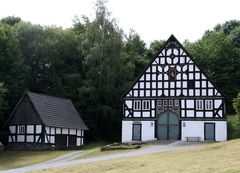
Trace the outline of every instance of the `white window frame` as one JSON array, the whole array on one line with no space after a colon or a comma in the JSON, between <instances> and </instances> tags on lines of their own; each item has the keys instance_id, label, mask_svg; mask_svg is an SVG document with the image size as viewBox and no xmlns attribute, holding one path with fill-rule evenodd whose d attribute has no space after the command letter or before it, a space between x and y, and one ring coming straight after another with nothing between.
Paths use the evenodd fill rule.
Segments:
<instances>
[{"instance_id":1,"label":"white window frame","mask_svg":"<svg viewBox=\"0 0 240 173\"><path fill-rule=\"evenodd\" d=\"M143 100L142 103L142 110L150 110L150 100Z\"/></svg>"},{"instance_id":2,"label":"white window frame","mask_svg":"<svg viewBox=\"0 0 240 173\"><path fill-rule=\"evenodd\" d=\"M174 101L173 100L169 100L169 106L174 106Z\"/></svg>"},{"instance_id":3,"label":"white window frame","mask_svg":"<svg viewBox=\"0 0 240 173\"><path fill-rule=\"evenodd\" d=\"M157 106L162 106L162 100L157 100Z\"/></svg>"},{"instance_id":4,"label":"white window frame","mask_svg":"<svg viewBox=\"0 0 240 173\"><path fill-rule=\"evenodd\" d=\"M168 100L163 100L163 106L168 106ZM166 104L165 105L165 103L166 103Z\"/></svg>"},{"instance_id":5,"label":"white window frame","mask_svg":"<svg viewBox=\"0 0 240 173\"><path fill-rule=\"evenodd\" d=\"M141 110L141 101L139 100L134 100L134 110Z\"/></svg>"},{"instance_id":6,"label":"white window frame","mask_svg":"<svg viewBox=\"0 0 240 173\"><path fill-rule=\"evenodd\" d=\"M19 125L18 128L18 134L25 134L26 129L25 126L26 125Z\"/></svg>"},{"instance_id":7,"label":"white window frame","mask_svg":"<svg viewBox=\"0 0 240 173\"><path fill-rule=\"evenodd\" d=\"M179 106L179 100L174 100L174 106Z\"/></svg>"},{"instance_id":8,"label":"white window frame","mask_svg":"<svg viewBox=\"0 0 240 173\"><path fill-rule=\"evenodd\" d=\"M212 110L213 108L213 101L211 100L205 100L205 110Z\"/></svg>"},{"instance_id":9,"label":"white window frame","mask_svg":"<svg viewBox=\"0 0 240 173\"><path fill-rule=\"evenodd\" d=\"M204 104L203 100L196 100L196 110L203 110L204 106Z\"/></svg>"}]
</instances>

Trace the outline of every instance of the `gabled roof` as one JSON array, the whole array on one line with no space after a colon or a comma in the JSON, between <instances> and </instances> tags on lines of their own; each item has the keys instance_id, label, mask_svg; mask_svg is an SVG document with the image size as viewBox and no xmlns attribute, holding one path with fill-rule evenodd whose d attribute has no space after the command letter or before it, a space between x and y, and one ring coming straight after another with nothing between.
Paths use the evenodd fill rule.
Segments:
<instances>
[{"instance_id":1,"label":"gabled roof","mask_svg":"<svg viewBox=\"0 0 240 173\"><path fill-rule=\"evenodd\" d=\"M88 130L87 126L85 124L74 106L71 100L40 94L35 93L27 91L19 102L9 119L14 115L14 112L20 103L22 99L26 96L28 96L36 112L45 126L59 127L64 128L71 128Z\"/></svg>"},{"instance_id":2,"label":"gabled roof","mask_svg":"<svg viewBox=\"0 0 240 173\"><path fill-rule=\"evenodd\" d=\"M172 48L176 47L177 48L181 48L186 54L200 70L212 84L218 91L223 97L227 97L226 96L216 85L208 76L199 66L196 62L191 55L183 46L176 38L173 34L167 39L167 40L156 54L150 61L143 71L137 78L135 81L122 96L122 98L123 100L132 89L140 79L142 76L153 63L155 60L165 48Z\"/></svg>"}]
</instances>

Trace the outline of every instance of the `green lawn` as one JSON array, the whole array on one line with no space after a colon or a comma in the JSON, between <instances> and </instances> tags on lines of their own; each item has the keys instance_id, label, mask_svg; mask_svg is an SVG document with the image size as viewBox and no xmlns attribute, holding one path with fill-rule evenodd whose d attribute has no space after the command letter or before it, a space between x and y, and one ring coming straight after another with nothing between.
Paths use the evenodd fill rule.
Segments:
<instances>
[{"instance_id":1,"label":"green lawn","mask_svg":"<svg viewBox=\"0 0 240 173\"><path fill-rule=\"evenodd\" d=\"M46 161L57 157L64 154L72 152L73 151L2 151L4 152L0 152L0 170L3 170L16 168L30 165Z\"/></svg>"},{"instance_id":2,"label":"green lawn","mask_svg":"<svg viewBox=\"0 0 240 173\"><path fill-rule=\"evenodd\" d=\"M39 171L37 172L52 173L64 172L79 173L86 173L84 172L99 173L103 172L106 173L121 173L119 172L134 173L144 172L151 173L183 173L211 173L215 172L222 173L240 173L240 139L230 141L218 143L214 143L202 146L198 148L185 150L168 152L151 154L140 156L110 160L81 165L76 165L74 166L55 169L48 169Z\"/></svg>"},{"instance_id":3,"label":"green lawn","mask_svg":"<svg viewBox=\"0 0 240 173\"><path fill-rule=\"evenodd\" d=\"M57 151L59 150L55 151L8 151L0 152L0 171L3 170L16 168L20 167L27 166L34 164L43 162L71 152L74 152L70 150ZM89 153L85 156L83 157L90 157L96 155L98 155L98 152L91 150L91 149L109 144L109 142L103 141L97 141L99 142L95 142L89 143L81 148L83 149L81 150L87 150L91 151L86 153Z\"/></svg>"}]
</instances>

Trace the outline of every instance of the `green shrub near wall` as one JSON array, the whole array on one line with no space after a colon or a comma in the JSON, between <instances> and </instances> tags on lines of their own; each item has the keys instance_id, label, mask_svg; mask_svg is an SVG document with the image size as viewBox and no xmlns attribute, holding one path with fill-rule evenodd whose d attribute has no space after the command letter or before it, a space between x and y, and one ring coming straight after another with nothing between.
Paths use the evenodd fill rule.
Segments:
<instances>
[{"instance_id":1,"label":"green shrub near wall","mask_svg":"<svg viewBox=\"0 0 240 173\"><path fill-rule=\"evenodd\" d=\"M228 139L233 139L240 138L240 115L228 115L227 118L227 125L228 131L227 129L228 135Z\"/></svg>"}]
</instances>

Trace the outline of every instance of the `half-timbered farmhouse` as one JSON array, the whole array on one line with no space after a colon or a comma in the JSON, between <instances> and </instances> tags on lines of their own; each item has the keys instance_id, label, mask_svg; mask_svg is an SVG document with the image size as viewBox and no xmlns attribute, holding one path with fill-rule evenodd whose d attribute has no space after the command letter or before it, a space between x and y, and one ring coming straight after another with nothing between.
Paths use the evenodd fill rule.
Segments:
<instances>
[{"instance_id":1,"label":"half-timbered farmhouse","mask_svg":"<svg viewBox=\"0 0 240 173\"><path fill-rule=\"evenodd\" d=\"M77 148L83 145L84 141L84 131L88 129L75 108L71 100L64 99L41 94L34 93L30 92L25 92L10 116L5 126L9 127L8 145L12 148L37 149L58 148Z\"/></svg>"},{"instance_id":2,"label":"half-timbered farmhouse","mask_svg":"<svg viewBox=\"0 0 240 173\"><path fill-rule=\"evenodd\" d=\"M198 140L202 141L207 140L223 141L227 140L227 126L225 112L225 99L223 94L201 69L183 46L179 42L172 34L163 47L146 68L143 73L126 93L123 99L122 137L122 142L137 141L160 140L184 140L182 141Z\"/></svg>"}]
</instances>

